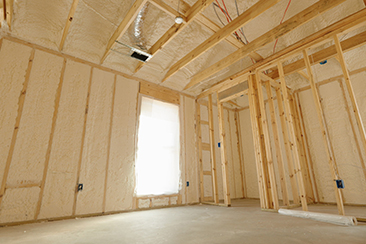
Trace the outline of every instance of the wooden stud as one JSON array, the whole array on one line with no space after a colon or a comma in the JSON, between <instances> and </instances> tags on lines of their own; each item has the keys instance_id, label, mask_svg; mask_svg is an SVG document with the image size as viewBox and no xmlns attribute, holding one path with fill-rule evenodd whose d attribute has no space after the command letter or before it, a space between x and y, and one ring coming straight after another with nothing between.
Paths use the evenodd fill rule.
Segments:
<instances>
[{"instance_id":1,"label":"wooden stud","mask_svg":"<svg viewBox=\"0 0 366 244\"><path fill-rule=\"evenodd\" d=\"M340 64L342 68L343 73L345 82L350 100L352 105L353 110L357 123L362 143L363 143L364 150L366 153L366 134L361 115L359 111L359 107L358 106L356 97L351 83L350 76L343 53L341 45L337 36L335 34L334 39L334 40Z\"/></svg>"},{"instance_id":2,"label":"wooden stud","mask_svg":"<svg viewBox=\"0 0 366 244\"><path fill-rule=\"evenodd\" d=\"M12 26L13 12L14 12L13 10L14 0L4 0L4 5L3 3L4 11L4 18L6 21L9 27L10 32L12 30Z\"/></svg>"},{"instance_id":3,"label":"wooden stud","mask_svg":"<svg viewBox=\"0 0 366 244\"><path fill-rule=\"evenodd\" d=\"M280 119L282 131L284 141L286 156L289 172L289 178L290 178L293 200L295 204L299 204L300 203L296 180L295 175L296 177L296 172L294 169L294 165L292 156L291 151L292 151L291 146L290 138L289 137L288 130L286 122L285 113L283 105L283 97L279 88L277 88L276 91L277 100L280 117Z\"/></svg>"},{"instance_id":4,"label":"wooden stud","mask_svg":"<svg viewBox=\"0 0 366 244\"><path fill-rule=\"evenodd\" d=\"M88 86L88 90L86 100L86 104L84 120L82 135L81 147L77 169L77 176L75 184L75 189L73 206L72 215L75 215L76 211L77 198L78 194L78 185L80 177L81 165L85 139L86 131L86 127L88 116L89 108L89 104L91 89L92 84L93 70L95 68L91 68L90 75L89 83Z\"/></svg>"},{"instance_id":5,"label":"wooden stud","mask_svg":"<svg viewBox=\"0 0 366 244\"><path fill-rule=\"evenodd\" d=\"M361 167L362 167L365 178L366 180L366 169L365 162L363 159L361 148L357 139L357 135L355 127L353 123L350 109L348 103L344 86L342 80L338 80L339 85L341 89L343 98L344 99L345 109L347 112L349 120L354 137L357 150L360 159Z\"/></svg>"},{"instance_id":6,"label":"wooden stud","mask_svg":"<svg viewBox=\"0 0 366 244\"><path fill-rule=\"evenodd\" d=\"M116 74L114 78L113 91L112 99L111 110L110 123L108 139L107 152L108 152L107 157L106 164L105 181L104 185L103 202L103 212L105 212L106 205L107 189L108 179L108 175L110 160L110 156L111 150L110 152L112 137L113 121L114 113L114 109L116 93L116 88L117 76Z\"/></svg>"},{"instance_id":7,"label":"wooden stud","mask_svg":"<svg viewBox=\"0 0 366 244\"><path fill-rule=\"evenodd\" d=\"M322 136L325 146L328 159L329 168L332 175L333 180L339 179L336 174L335 167L334 156L332 153L331 145L326 127L326 123L324 119L324 115L320 101L319 95L314 79L312 71L308 54L306 50L303 50L303 54L309 77L309 81L314 99L318 117L321 127L322 132ZM344 210L343 201L340 190L336 187L336 183L334 180L333 187L335 192L337 203L338 211L341 216L345 214Z\"/></svg>"},{"instance_id":8,"label":"wooden stud","mask_svg":"<svg viewBox=\"0 0 366 244\"><path fill-rule=\"evenodd\" d=\"M255 75L250 75L248 81L249 87L249 91L248 95L249 103L250 115L252 127L253 138L255 153L257 173L259 190L260 200L260 204L262 209L268 209L268 194L267 183L263 168L263 160L261 146L259 127L258 120L258 116L256 106L254 102L256 94L255 89Z\"/></svg>"},{"instance_id":9,"label":"wooden stud","mask_svg":"<svg viewBox=\"0 0 366 244\"><path fill-rule=\"evenodd\" d=\"M344 0L320 0L314 4L276 27L238 50L202 71L194 75L186 88L191 87L199 83L205 79L222 70L228 67L248 55L250 52L255 51L264 46L268 44L298 27L306 23L320 15L330 9L346 1Z\"/></svg>"},{"instance_id":10,"label":"wooden stud","mask_svg":"<svg viewBox=\"0 0 366 244\"><path fill-rule=\"evenodd\" d=\"M307 156L305 151L305 147L303 138L303 134L301 129L299 117L297 107L298 107L295 100L293 95L289 93L290 103L290 107L292 111L294 125L296 140L297 140L301 166L301 170L305 185L306 194L307 200L308 203L312 202L313 204L315 201L314 193L313 191L311 179L309 171L308 164Z\"/></svg>"},{"instance_id":11,"label":"wooden stud","mask_svg":"<svg viewBox=\"0 0 366 244\"><path fill-rule=\"evenodd\" d=\"M285 108L286 116L288 120L289 130L292 144L294 149L293 151L295 167L297 177L297 181L299 186L300 198L302 206L303 211L307 211L308 209L306 197L306 193L304 184L304 180L302 176L301 169L300 158L297 150L298 146L295 135L294 123L292 118L293 118L290 107L288 94L286 84L285 78L283 70L282 63L278 61L278 69L280 74L281 86Z\"/></svg>"},{"instance_id":12,"label":"wooden stud","mask_svg":"<svg viewBox=\"0 0 366 244\"><path fill-rule=\"evenodd\" d=\"M135 19L138 14L145 4L146 4L147 0L136 0L133 4L128 12L109 40L107 45L106 50L102 58L101 59L101 64L104 62L106 58L109 54L112 48L116 45L115 41L120 39L124 34L126 32L130 25Z\"/></svg>"},{"instance_id":13,"label":"wooden stud","mask_svg":"<svg viewBox=\"0 0 366 244\"><path fill-rule=\"evenodd\" d=\"M243 197L244 198L245 198L246 190L245 169L244 171L244 159L242 149L242 142L241 133L240 120L239 112L237 111L233 112L235 113L234 117L236 129L237 143L237 148L239 156L240 171L241 181L241 185L242 185L241 189Z\"/></svg>"},{"instance_id":14,"label":"wooden stud","mask_svg":"<svg viewBox=\"0 0 366 244\"><path fill-rule=\"evenodd\" d=\"M196 59L204 53L213 47L217 44L225 39L238 29L246 24L253 19L273 6L281 0L261 0L255 4L223 28L218 31L209 38L194 49L173 65L171 67L163 79L162 83L163 82L172 76L181 69ZM189 83L184 89L187 89L191 87Z\"/></svg>"},{"instance_id":15,"label":"wooden stud","mask_svg":"<svg viewBox=\"0 0 366 244\"><path fill-rule=\"evenodd\" d=\"M59 47L59 51L62 51L64 46L65 41L68 34L69 29L73 20L74 16L79 0L73 0L69 13L67 19L63 32Z\"/></svg>"},{"instance_id":16,"label":"wooden stud","mask_svg":"<svg viewBox=\"0 0 366 244\"><path fill-rule=\"evenodd\" d=\"M13 154L19 128L20 122L22 115L27 90L30 76L32 68L34 56L35 54L35 49L32 49L29 59L28 65L22 90L21 91L19 96L17 116L15 122L14 129L8 153L2 181L0 191L0 207L5 193L5 188L8 176L9 175L10 165L12 161Z\"/></svg>"},{"instance_id":17,"label":"wooden stud","mask_svg":"<svg viewBox=\"0 0 366 244\"><path fill-rule=\"evenodd\" d=\"M208 97L208 115L209 131L210 147L211 147L210 154L211 164L212 178L213 190L214 202L219 204L218 186L217 178L216 165L215 143L214 130L213 111L213 107L212 96L211 93Z\"/></svg>"},{"instance_id":18,"label":"wooden stud","mask_svg":"<svg viewBox=\"0 0 366 244\"><path fill-rule=\"evenodd\" d=\"M234 152L232 142L231 126L230 117L230 112L231 111L227 110L227 118L228 130L228 136L227 138L229 142L228 144L230 144L231 160L232 175L233 183L233 192L231 193L231 197L234 198L236 198L236 186L235 167Z\"/></svg>"},{"instance_id":19,"label":"wooden stud","mask_svg":"<svg viewBox=\"0 0 366 244\"><path fill-rule=\"evenodd\" d=\"M34 217L34 219L38 219L42 203L44 190L45 186L48 169L51 152L53 143L54 132L55 130L58 112L59 105L62 89L64 78L65 71L66 67L66 59L64 59L62 68L61 72L60 81L57 88L54 107L54 111L52 121L51 129L46 153L44 167L42 179L40 187L40 191L37 205Z\"/></svg>"},{"instance_id":20,"label":"wooden stud","mask_svg":"<svg viewBox=\"0 0 366 244\"><path fill-rule=\"evenodd\" d=\"M268 99L268 103L271 116L271 121L273 134L276 150L276 156L278 167L280 178L282 196L284 205L289 206L290 204L288 195L287 186L285 175L285 168L283 162L282 155L282 151L280 143L276 117L275 110L274 101L270 83L269 81L265 83L266 87L267 95Z\"/></svg>"},{"instance_id":21,"label":"wooden stud","mask_svg":"<svg viewBox=\"0 0 366 244\"><path fill-rule=\"evenodd\" d=\"M199 168L200 188L200 202L203 202L204 196L204 183L203 166L203 162L202 153L203 149L202 142L201 127L200 120L201 122L200 111L200 104L196 102L196 130L197 136L198 152Z\"/></svg>"},{"instance_id":22,"label":"wooden stud","mask_svg":"<svg viewBox=\"0 0 366 244\"><path fill-rule=\"evenodd\" d=\"M267 161L268 171L270 182L271 187L272 199L273 206L269 208L279 209L279 203L277 189L275 174L273 159L271 148L271 144L269 131L268 122L266 114L266 108L264 102L264 97L259 72L256 72L256 80L257 84L258 94L259 105L261 113L261 120L263 132L264 136L265 150Z\"/></svg>"},{"instance_id":23,"label":"wooden stud","mask_svg":"<svg viewBox=\"0 0 366 244\"><path fill-rule=\"evenodd\" d=\"M300 102L299 93L296 93L296 98L295 100L297 104L300 122L302 132L303 136L304 146L305 144L306 153L308 156L308 168L312 177L313 189L315 196L316 196L315 201L316 202L320 200L317 186L315 174L313 164L313 162L310 151L305 126L302 109Z\"/></svg>"},{"instance_id":24,"label":"wooden stud","mask_svg":"<svg viewBox=\"0 0 366 244\"><path fill-rule=\"evenodd\" d=\"M218 113L219 123L220 134L221 148L221 156L222 172L223 186L224 198L224 202L226 206L231 206L230 189L228 179L228 166L226 146L225 139L226 141L226 136L224 122L224 112L223 107L219 100L218 99L218 93L216 94L217 98Z\"/></svg>"}]
</instances>

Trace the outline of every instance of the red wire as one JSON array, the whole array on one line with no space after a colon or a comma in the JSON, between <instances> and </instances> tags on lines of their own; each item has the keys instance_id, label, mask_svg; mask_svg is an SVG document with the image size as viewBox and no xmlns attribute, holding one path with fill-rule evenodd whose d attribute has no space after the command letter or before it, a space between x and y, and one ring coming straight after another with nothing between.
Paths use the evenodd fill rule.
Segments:
<instances>
[{"instance_id":1,"label":"red wire","mask_svg":"<svg viewBox=\"0 0 366 244\"><path fill-rule=\"evenodd\" d=\"M289 0L288 4L285 11L280 23L281 25L283 21L288 10L292 0ZM273 53L275 53L276 46L278 42L278 40L277 38L273 49Z\"/></svg>"},{"instance_id":2,"label":"red wire","mask_svg":"<svg viewBox=\"0 0 366 244\"><path fill-rule=\"evenodd\" d=\"M225 16L227 20L227 21L229 24L232 20L228 12L227 11L226 6L223 0L222 0L225 10L221 7L218 1L219 0L216 0L216 2L218 6L222 12ZM237 33L236 31L235 34L237 37L238 38L240 38L238 34Z\"/></svg>"}]
</instances>

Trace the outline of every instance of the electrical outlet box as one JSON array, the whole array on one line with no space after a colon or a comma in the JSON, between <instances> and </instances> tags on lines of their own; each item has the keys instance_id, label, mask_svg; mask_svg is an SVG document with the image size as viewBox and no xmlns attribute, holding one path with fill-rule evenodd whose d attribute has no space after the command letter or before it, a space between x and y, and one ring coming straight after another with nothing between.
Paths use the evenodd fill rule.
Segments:
<instances>
[{"instance_id":1,"label":"electrical outlet box","mask_svg":"<svg viewBox=\"0 0 366 244\"><path fill-rule=\"evenodd\" d=\"M219 141L218 143L218 148L222 147L221 146L221 143Z\"/></svg>"},{"instance_id":2,"label":"electrical outlet box","mask_svg":"<svg viewBox=\"0 0 366 244\"><path fill-rule=\"evenodd\" d=\"M189 181L187 181L186 184L187 187L189 187Z\"/></svg>"},{"instance_id":3,"label":"electrical outlet box","mask_svg":"<svg viewBox=\"0 0 366 244\"><path fill-rule=\"evenodd\" d=\"M83 189L83 184L78 184L78 191L82 191Z\"/></svg>"},{"instance_id":4,"label":"electrical outlet box","mask_svg":"<svg viewBox=\"0 0 366 244\"><path fill-rule=\"evenodd\" d=\"M335 180L336 182L337 188L340 189L344 189L345 188L344 181L342 180Z\"/></svg>"}]
</instances>

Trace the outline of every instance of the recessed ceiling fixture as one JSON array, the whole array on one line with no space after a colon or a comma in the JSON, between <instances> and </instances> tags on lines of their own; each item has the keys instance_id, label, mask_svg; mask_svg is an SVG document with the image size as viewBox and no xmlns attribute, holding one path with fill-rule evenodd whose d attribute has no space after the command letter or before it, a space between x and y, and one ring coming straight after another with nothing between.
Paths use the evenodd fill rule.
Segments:
<instances>
[{"instance_id":1,"label":"recessed ceiling fixture","mask_svg":"<svg viewBox=\"0 0 366 244\"><path fill-rule=\"evenodd\" d=\"M181 0L178 0L178 10L177 8L178 15L175 19L175 23L178 24L182 24L183 23L183 19L180 15L179 9L180 1Z\"/></svg>"}]
</instances>

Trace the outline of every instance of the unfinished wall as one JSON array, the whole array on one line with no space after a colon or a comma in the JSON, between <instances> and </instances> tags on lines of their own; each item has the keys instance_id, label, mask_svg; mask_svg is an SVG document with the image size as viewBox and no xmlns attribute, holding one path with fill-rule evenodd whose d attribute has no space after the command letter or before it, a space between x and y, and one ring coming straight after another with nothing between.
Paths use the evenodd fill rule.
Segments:
<instances>
[{"instance_id":1,"label":"unfinished wall","mask_svg":"<svg viewBox=\"0 0 366 244\"><path fill-rule=\"evenodd\" d=\"M135 176L134 167L137 124L137 108L140 82L123 77L120 73L65 55L23 42L15 38L1 39L0 60L0 137L0 173L1 191L3 195L0 199L0 223L31 221L39 219L46 219L132 210L136 208L134 200ZM195 104L194 99L182 96L183 115L181 119L184 133L182 150L185 157L181 167L186 169L185 178L191 183L187 190L182 183L182 196L176 196L165 199L154 199L148 207L156 207L179 204L182 197L188 203L198 202L198 171L195 150ZM83 184L83 191L76 192L78 182Z\"/></svg>"}]
</instances>

